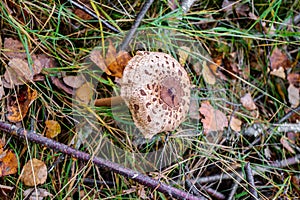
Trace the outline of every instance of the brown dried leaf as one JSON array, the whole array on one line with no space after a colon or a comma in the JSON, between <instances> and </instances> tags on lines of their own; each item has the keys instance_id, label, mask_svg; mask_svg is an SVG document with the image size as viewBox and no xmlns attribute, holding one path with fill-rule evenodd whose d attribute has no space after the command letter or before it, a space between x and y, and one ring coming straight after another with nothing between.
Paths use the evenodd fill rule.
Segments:
<instances>
[{"instance_id":1,"label":"brown dried leaf","mask_svg":"<svg viewBox=\"0 0 300 200\"><path fill-rule=\"evenodd\" d=\"M206 134L212 131L223 131L225 126L226 128L228 125L228 121L226 116L220 111L213 108L208 101L203 101L205 102L201 103L201 106L199 110L200 112L204 117L205 118L200 121L203 123L204 131L205 135Z\"/></svg>"},{"instance_id":2,"label":"brown dried leaf","mask_svg":"<svg viewBox=\"0 0 300 200\"><path fill-rule=\"evenodd\" d=\"M86 81L86 80L83 75L80 75L76 76L65 76L63 79L64 83L73 88L78 88L83 85Z\"/></svg>"},{"instance_id":3,"label":"brown dried leaf","mask_svg":"<svg viewBox=\"0 0 300 200\"><path fill-rule=\"evenodd\" d=\"M241 129L242 121L234 117L232 117L230 121L230 125L231 129L237 132L241 131Z\"/></svg>"},{"instance_id":4,"label":"brown dried leaf","mask_svg":"<svg viewBox=\"0 0 300 200\"><path fill-rule=\"evenodd\" d=\"M93 18L93 17L86 12L80 9L75 9L74 12L75 16L76 15L80 18L84 20L89 20Z\"/></svg>"},{"instance_id":5,"label":"brown dried leaf","mask_svg":"<svg viewBox=\"0 0 300 200\"><path fill-rule=\"evenodd\" d=\"M86 83L81 86L81 87L76 90L75 96L76 100L78 100L85 104L87 104L91 101L93 94L93 87L91 83L87 82Z\"/></svg>"},{"instance_id":6,"label":"brown dried leaf","mask_svg":"<svg viewBox=\"0 0 300 200\"><path fill-rule=\"evenodd\" d=\"M44 162L41 161L37 159L33 158L32 160L27 162L24 166L21 175L20 180L27 186L32 186L45 183L45 182L47 178L47 168Z\"/></svg>"},{"instance_id":7,"label":"brown dried leaf","mask_svg":"<svg viewBox=\"0 0 300 200\"><path fill-rule=\"evenodd\" d=\"M117 55L116 49L113 45L111 40L109 40L109 42L108 49L106 54L105 59L106 66L108 66L112 63L115 62Z\"/></svg>"},{"instance_id":8,"label":"brown dried leaf","mask_svg":"<svg viewBox=\"0 0 300 200\"><path fill-rule=\"evenodd\" d=\"M202 67L202 74L205 82L208 84L214 85L216 82L216 78L209 66L208 66L206 61L204 61ZM212 66L214 65L209 65Z\"/></svg>"},{"instance_id":9,"label":"brown dried leaf","mask_svg":"<svg viewBox=\"0 0 300 200\"><path fill-rule=\"evenodd\" d=\"M36 90L32 90L28 87L27 87L22 90L21 89L17 95L17 99L11 97L8 99L8 103L7 108L8 112L7 119L11 122L18 122L22 120L26 115L30 106L32 103L37 97L37 92Z\"/></svg>"},{"instance_id":10,"label":"brown dried leaf","mask_svg":"<svg viewBox=\"0 0 300 200\"><path fill-rule=\"evenodd\" d=\"M270 74L281 78L284 79L286 78L285 72L284 68L280 66L278 69L275 69L270 72Z\"/></svg>"},{"instance_id":11,"label":"brown dried leaf","mask_svg":"<svg viewBox=\"0 0 300 200\"><path fill-rule=\"evenodd\" d=\"M250 93L248 93L244 95L240 100L242 104L246 109L251 111L252 110L258 109L257 108L254 101L253 102L253 98L252 98Z\"/></svg>"},{"instance_id":12,"label":"brown dried leaf","mask_svg":"<svg viewBox=\"0 0 300 200\"><path fill-rule=\"evenodd\" d=\"M270 57L270 61L271 65L270 67L272 71L276 69L279 69L281 67L285 69L290 67L290 62L286 54L281 51L281 50L276 47L272 52L271 56Z\"/></svg>"},{"instance_id":13,"label":"brown dried leaf","mask_svg":"<svg viewBox=\"0 0 300 200\"><path fill-rule=\"evenodd\" d=\"M56 121L52 120L48 120L45 122L46 126L46 137L50 138L54 138L55 137L59 134L61 133L61 128L60 124Z\"/></svg>"},{"instance_id":14,"label":"brown dried leaf","mask_svg":"<svg viewBox=\"0 0 300 200\"><path fill-rule=\"evenodd\" d=\"M3 177L11 174L15 174L17 171L18 165L18 161L16 155L10 150L5 150L3 149L4 145L4 143L1 139L0 142L0 177Z\"/></svg>"},{"instance_id":15,"label":"brown dried leaf","mask_svg":"<svg viewBox=\"0 0 300 200\"><path fill-rule=\"evenodd\" d=\"M25 52L23 44L18 40L15 40L11 38L5 38L4 41L4 52L3 52L7 57L11 59L14 58L25 59L27 56Z\"/></svg>"},{"instance_id":16,"label":"brown dried leaf","mask_svg":"<svg viewBox=\"0 0 300 200\"><path fill-rule=\"evenodd\" d=\"M293 84L290 84L287 90L288 92L288 98L292 108L296 108L299 104L300 100L300 89L295 87Z\"/></svg>"},{"instance_id":17,"label":"brown dried leaf","mask_svg":"<svg viewBox=\"0 0 300 200\"><path fill-rule=\"evenodd\" d=\"M4 78L9 85L10 87L8 88L12 88L15 85L22 85L26 83L31 81L33 78L34 73L33 69L30 69L27 62L19 58L12 58L9 62L8 64L9 66L4 74Z\"/></svg>"},{"instance_id":18,"label":"brown dried leaf","mask_svg":"<svg viewBox=\"0 0 300 200\"><path fill-rule=\"evenodd\" d=\"M35 188L28 188L30 189L26 189L23 193L23 194L25 198L23 199L34 200L43 200L44 197L50 197L50 198L54 196L45 189L39 188L38 187L35 191Z\"/></svg>"},{"instance_id":19,"label":"brown dried leaf","mask_svg":"<svg viewBox=\"0 0 300 200\"><path fill-rule=\"evenodd\" d=\"M90 55L90 58L98 67L109 75L111 75L109 71L108 72L107 68L104 58L103 59L102 54L100 50L95 49L93 50L92 51Z\"/></svg>"}]
</instances>

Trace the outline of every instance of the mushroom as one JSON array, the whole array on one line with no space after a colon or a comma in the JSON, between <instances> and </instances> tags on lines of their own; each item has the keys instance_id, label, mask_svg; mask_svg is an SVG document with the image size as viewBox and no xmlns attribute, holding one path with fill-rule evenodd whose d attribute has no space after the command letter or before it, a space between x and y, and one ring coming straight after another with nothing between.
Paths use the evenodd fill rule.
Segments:
<instances>
[{"instance_id":1,"label":"mushroom","mask_svg":"<svg viewBox=\"0 0 300 200\"><path fill-rule=\"evenodd\" d=\"M179 63L178 61L168 54L160 52L154 52L138 51L136 55L130 60L124 70L122 78L120 82L121 88L121 96L130 110L134 122L136 126L146 138L151 138L158 133L168 131L173 131L184 121L189 109L190 95L190 81L186 71Z\"/></svg>"}]
</instances>

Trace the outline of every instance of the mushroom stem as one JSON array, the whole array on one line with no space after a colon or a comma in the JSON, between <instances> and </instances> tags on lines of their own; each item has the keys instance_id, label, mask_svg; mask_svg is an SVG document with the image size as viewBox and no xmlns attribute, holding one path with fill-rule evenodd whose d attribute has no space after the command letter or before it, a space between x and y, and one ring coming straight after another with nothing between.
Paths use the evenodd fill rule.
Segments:
<instances>
[{"instance_id":1,"label":"mushroom stem","mask_svg":"<svg viewBox=\"0 0 300 200\"><path fill-rule=\"evenodd\" d=\"M121 104L122 103L124 103L124 101L121 96L116 96L112 97L104 98L97 99L95 100L95 104L94 104L96 107L105 106L109 107Z\"/></svg>"}]
</instances>

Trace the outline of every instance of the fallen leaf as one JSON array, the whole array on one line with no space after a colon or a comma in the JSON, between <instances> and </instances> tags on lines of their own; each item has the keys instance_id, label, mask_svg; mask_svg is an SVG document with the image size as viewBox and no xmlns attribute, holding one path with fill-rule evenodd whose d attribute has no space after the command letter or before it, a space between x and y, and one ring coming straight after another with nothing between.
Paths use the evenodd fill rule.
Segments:
<instances>
[{"instance_id":1,"label":"fallen leaf","mask_svg":"<svg viewBox=\"0 0 300 200\"><path fill-rule=\"evenodd\" d=\"M236 13L236 14L240 16L247 16L247 12L250 10L249 6L248 6L244 4L242 4L236 1L232 1L224 0L222 4L222 7L224 11L228 14L234 13L233 12L234 9Z\"/></svg>"},{"instance_id":2,"label":"fallen leaf","mask_svg":"<svg viewBox=\"0 0 300 200\"><path fill-rule=\"evenodd\" d=\"M183 46L178 49L179 62L181 66L184 66L187 61L189 54L189 53L191 50L189 47Z\"/></svg>"},{"instance_id":3,"label":"fallen leaf","mask_svg":"<svg viewBox=\"0 0 300 200\"><path fill-rule=\"evenodd\" d=\"M56 121L52 120L48 120L45 122L46 128L46 137L49 138L53 138L57 136L57 135L61 133L61 128L60 124Z\"/></svg>"},{"instance_id":4,"label":"fallen leaf","mask_svg":"<svg viewBox=\"0 0 300 200\"><path fill-rule=\"evenodd\" d=\"M5 84L5 87L11 88L15 85L22 85L26 83L31 81L33 78L34 73L33 69L30 69L27 62L19 58L12 58L9 62L8 64L9 66L6 70L4 74L4 78L9 85L7 87Z\"/></svg>"},{"instance_id":5,"label":"fallen leaf","mask_svg":"<svg viewBox=\"0 0 300 200\"><path fill-rule=\"evenodd\" d=\"M299 104L300 100L300 89L295 87L293 84L290 84L287 90L288 92L288 98L292 108L296 108Z\"/></svg>"},{"instance_id":6,"label":"fallen leaf","mask_svg":"<svg viewBox=\"0 0 300 200\"><path fill-rule=\"evenodd\" d=\"M290 142L287 140L289 139L283 136L282 138L281 136L280 142L286 150L288 150L290 153L295 154L295 150L290 146Z\"/></svg>"},{"instance_id":7,"label":"fallen leaf","mask_svg":"<svg viewBox=\"0 0 300 200\"><path fill-rule=\"evenodd\" d=\"M75 96L76 100L78 100L85 104L87 104L91 101L93 94L93 89L92 85L88 82L87 82L81 86L81 87L76 90Z\"/></svg>"},{"instance_id":8,"label":"fallen leaf","mask_svg":"<svg viewBox=\"0 0 300 200\"><path fill-rule=\"evenodd\" d=\"M228 121L226 116L220 111L213 108L208 101L203 101L205 102L201 103L201 106L199 110L200 112L204 117L205 118L200 121L203 123L204 131L205 135L206 134L212 131L223 131L225 126L226 128L228 125Z\"/></svg>"},{"instance_id":9,"label":"fallen leaf","mask_svg":"<svg viewBox=\"0 0 300 200\"><path fill-rule=\"evenodd\" d=\"M281 67L285 69L289 67L290 67L290 63L288 58L286 54L284 54L281 50L276 47L272 52L272 53L270 57L270 65L271 71L276 70L274 69L279 69Z\"/></svg>"},{"instance_id":10,"label":"fallen leaf","mask_svg":"<svg viewBox=\"0 0 300 200\"><path fill-rule=\"evenodd\" d=\"M0 101L2 98L5 94L5 93L2 81L2 77L0 77Z\"/></svg>"},{"instance_id":11,"label":"fallen leaf","mask_svg":"<svg viewBox=\"0 0 300 200\"><path fill-rule=\"evenodd\" d=\"M246 109L251 111L252 110L258 109L257 108L254 101L253 102L253 98L252 98L250 93L248 93L244 95L240 100L242 104Z\"/></svg>"},{"instance_id":12,"label":"fallen leaf","mask_svg":"<svg viewBox=\"0 0 300 200\"><path fill-rule=\"evenodd\" d=\"M18 122L22 120L26 115L30 106L32 103L37 97L37 91L35 90L31 90L30 87L25 87L19 91L16 98L11 96L11 97L8 98L8 102L7 109L8 110L7 119L11 122Z\"/></svg>"},{"instance_id":13,"label":"fallen leaf","mask_svg":"<svg viewBox=\"0 0 300 200\"><path fill-rule=\"evenodd\" d=\"M231 129L237 132L241 131L241 129L242 121L234 117L232 117L230 121L230 125Z\"/></svg>"},{"instance_id":14,"label":"fallen leaf","mask_svg":"<svg viewBox=\"0 0 300 200\"><path fill-rule=\"evenodd\" d=\"M33 158L33 159L27 162L24 166L21 173L20 180L27 186L34 186L36 185L45 183L45 182L47 178L47 168L45 164L45 163L40 160Z\"/></svg>"},{"instance_id":15,"label":"fallen leaf","mask_svg":"<svg viewBox=\"0 0 300 200\"><path fill-rule=\"evenodd\" d=\"M78 88L83 85L86 81L86 80L83 75L78 75L76 76L65 76L63 79L64 83L69 86L73 88Z\"/></svg>"},{"instance_id":16,"label":"fallen leaf","mask_svg":"<svg viewBox=\"0 0 300 200\"><path fill-rule=\"evenodd\" d=\"M207 62L205 61L204 60L202 67L202 73L204 81L208 84L213 85L216 83L216 78L214 74L212 72L209 66L207 66Z\"/></svg>"},{"instance_id":17,"label":"fallen leaf","mask_svg":"<svg viewBox=\"0 0 300 200\"><path fill-rule=\"evenodd\" d=\"M27 56L25 52L23 44L18 40L15 40L11 38L5 38L4 41L4 45L3 54L7 56L7 57L11 59L14 58L25 59Z\"/></svg>"},{"instance_id":18,"label":"fallen leaf","mask_svg":"<svg viewBox=\"0 0 300 200\"><path fill-rule=\"evenodd\" d=\"M53 196L52 194L47 191L48 190L41 188L37 188L35 191L35 188L28 188L30 189L26 189L23 193L24 197L24 199L33 200L42 200L45 198L43 197L48 197L52 198Z\"/></svg>"},{"instance_id":19,"label":"fallen leaf","mask_svg":"<svg viewBox=\"0 0 300 200\"><path fill-rule=\"evenodd\" d=\"M283 67L280 66L278 69L275 69L270 72L270 74L281 78L284 79L286 78L285 72Z\"/></svg>"},{"instance_id":20,"label":"fallen leaf","mask_svg":"<svg viewBox=\"0 0 300 200\"><path fill-rule=\"evenodd\" d=\"M80 18L84 20L89 20L94 18L86 12L80 9L75 9L74 12L74 14L78 16Z\"/></svg>"},{"instance_id":21,"label":"fallen leaf","mask_svg":"<svg viewBox=\"0 0 300 200\"><path fill-rule=\"evenodd\" d=\"M108 70L110 71L111 75L120 78L122 78L124 69L128 63L128 62L132 57L128 54L130 53L123 51L119 51L114 61L107 65Z\"/></svg>"},{"instance_id":22,"label":"fallen leaf","mask_svg":"<svg viewBox=\"0 0 300 200\"><path fill-rule=\"evenodd\" d=\"M0 177L3 177L11 174L15 174L17 171L18 165L18 161L16 155L10 150L5 150L3 149L4 145L4 143L1 139L0 142Z\"/></svg>"},{"instance_id":23,"label":"fallen leaf","mask_svg":"<svg viewBox=\"0 0 300 200\"><path fill-rule=\"evenodd\" d=\"M107 68L104 58L103 59L102 54L100 50L96 49L92 50L92 51L90 55L90 58L101 70L105 72L109 75L111 75L109 71L108 72Z\"/></svg>"},{"instance_id":24,"label":"fallen leaf","mask_svg":"<svg viewBox=\"0 0 300 200\"><path fill-rule=\"evenodd\" d=\"M290 85L291 84L292 84L298 87L300 87L300 74L298 73L290 73L289 75L288 73L287 79Z\"/></svg>"},{"instance_id":25,"label":"fallen leaf","mask_svg":"<svg viewBox=\"0 0 300 200\"><path fill-rule=\"evenodd\" d=\"M115 48L112 43L109 39L109 44L105 59L102 56L102 54L100 50L98 50L94 49L91 53L90 58L96 65L106 73L109 75L114 76L120 78L122 77L124 69L126 66L129 60L132 58L129 53L124 51L116 52L116 48Z\"/></svg>"}]
</instances>

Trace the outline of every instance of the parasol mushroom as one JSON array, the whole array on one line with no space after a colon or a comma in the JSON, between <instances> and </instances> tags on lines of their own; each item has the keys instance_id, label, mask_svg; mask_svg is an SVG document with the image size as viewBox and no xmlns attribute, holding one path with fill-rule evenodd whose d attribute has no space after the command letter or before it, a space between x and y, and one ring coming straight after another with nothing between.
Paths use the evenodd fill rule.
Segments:
<instances>
[{"instance_id":1,"label":"parasol mushroom","mask_svg":"<svg viewBox=\"0 0 300 200\"><path fill-rule=\"evenodd\" d=\"M158 133L162 132L175 130L184 120L189 109L190 95L190 81L186 71L175 59L166 53L158 52L153 52L139 51L128 63L124 70L122 78L120 82L121 88L121 96L130 110L135 124L144 136L146 138L151 138Z\"/></svg>"}]
</instances>

